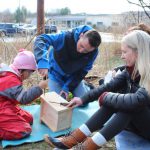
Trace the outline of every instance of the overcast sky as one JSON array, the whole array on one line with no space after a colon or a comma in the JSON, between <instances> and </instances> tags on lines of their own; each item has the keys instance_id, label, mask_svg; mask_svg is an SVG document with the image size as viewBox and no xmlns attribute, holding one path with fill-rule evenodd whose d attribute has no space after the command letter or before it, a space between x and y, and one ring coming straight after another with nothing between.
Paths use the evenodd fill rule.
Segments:
<instances>
[{"instance_id":1,"label":"overcast sky","mask_svg":"<svg viewBox=\"0 0 150 150\"><path fill-rule=\"evenodd\" d=\"M83 12L91 14L107 14L111 13L114 14L121 13L127 11L134 11L141 10L138 6L134 5L128 3L127 0L45 0L45 12L50 12L53 10L54 10L66 7L70 8L72 14L73 13L79 13ZM12 12L19 6L19 2L21 7L24 6L30 11L32 12L36 12L37 8L37 0L0 0L0 12L4 11L4 10L8 9ZM133 0L132 1L136 2L139 0Z\"/></svg>"}]
</instances>

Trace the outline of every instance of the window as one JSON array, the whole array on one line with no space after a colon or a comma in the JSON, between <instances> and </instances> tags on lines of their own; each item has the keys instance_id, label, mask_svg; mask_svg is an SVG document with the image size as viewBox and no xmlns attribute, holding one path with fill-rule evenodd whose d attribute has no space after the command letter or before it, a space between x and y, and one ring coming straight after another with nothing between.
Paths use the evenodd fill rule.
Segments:
<instances>
[{"instance_id":1,"label":"window","mask_svg":"<svg viewBox=\"0 0 150 150\"><path fill-rule=\"evenodd\" d=\"M117 22L112 22L112 26L119 26L119 23Z\"/></svg>"}]
</instances>

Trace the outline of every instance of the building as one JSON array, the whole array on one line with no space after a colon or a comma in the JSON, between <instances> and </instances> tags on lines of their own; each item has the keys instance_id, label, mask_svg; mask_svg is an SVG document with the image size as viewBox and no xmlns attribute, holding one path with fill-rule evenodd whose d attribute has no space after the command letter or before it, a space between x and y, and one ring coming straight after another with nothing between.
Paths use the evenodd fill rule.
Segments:
<instances>
[{"instance_id":1,"label":"building","mask_svg":"<svg viewBox=\"0 0 150 150\"><path fill-rule=\"evenodd\" d=\"M62 30L64 29L73 28L77 26L87 24L92 26L98 29L103 29L108 28L112 26L119 26L120 24L120 20L119 15L106 14L94 15L89 15L86 14L82 15L75 15L59 16L49 16L47 19L46 23L49 24L53 24L57 26L58 26L58 28Z\"/></svg>"},{"instance_id":2,"label":"building","mask_svg":"<svg viewBox=\"0 0 150 150\"><path fill-rule=\"evenodd\" d=\"M49 15L46 19L46 24L48 25L52 25L52 24L57 26L59 30L64 30L76 27L80 25L86 25L84 24L90 25L97 29L102 30L108 31L109 29L112 30L112 29L119 30L125 30L129 27L139 23L139 22L143 22L147 24L150 24L150 19L148 19L144 12L124 12L126 13L118 14L101 14L93 15L89 14L71 15L62 15L64 16L56 15ZM36 22L33 18L29 18L33 21L34 20L34 24L36 24ZM139 16L140 13L140 18Z\"/></svg>"},{"instance_id":3,"label":"building","mask_svg":"<svg viewBox=\"0 0 150 150\"><path fill-rule=\"evenodd\" d=\"M47 19L46 24L51 25L49 24L53 24L56 25L59 29L64 30L69 28L73 28L80 25L86 24L86 16L78 16L72 15L68 15L66 16L51 16Z\"/></svg>"}]
</instances>

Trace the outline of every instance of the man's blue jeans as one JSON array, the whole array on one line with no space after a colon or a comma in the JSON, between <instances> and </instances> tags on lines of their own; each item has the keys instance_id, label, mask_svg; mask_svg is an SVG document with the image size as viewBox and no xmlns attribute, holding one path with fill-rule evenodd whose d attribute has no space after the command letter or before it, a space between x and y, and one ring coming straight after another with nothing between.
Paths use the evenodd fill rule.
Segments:
<instances>
[{"instance_id":1,"label":"man's blue jeans","mask_svg":"<svg viewBox=\"0 0 150 150\"><path fill-rule=\"evenodd\" d=\"M84 81L81 81L80 83L75 89L72 93L74 97L81 97L82 96L89 91L90 91L90 88L86 85L85 85ZM49 83L48 81L49 86L49 90L50 92L54 91L59 94L62 89L62 86L57 82L53 80L49 79Z\"/></svg>"}]
</instances>

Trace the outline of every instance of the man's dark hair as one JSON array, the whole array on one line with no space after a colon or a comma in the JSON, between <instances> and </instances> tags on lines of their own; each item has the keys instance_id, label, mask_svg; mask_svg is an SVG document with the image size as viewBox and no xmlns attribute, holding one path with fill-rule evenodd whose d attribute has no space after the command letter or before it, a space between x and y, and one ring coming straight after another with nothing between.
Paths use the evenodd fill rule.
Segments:
<instances>
[{"instance_id":1,"label":"man's dark hair","mask_svg":"<svg viewBox=\"0 0 150 150\"><path fill-rule=\"evenodd\" d=\"M101 43L101 37L99 33L95 30L93 29L94 30L90 30L84 33L84 36L88 38L89 42L92 47L98 48L98 47Z\"/></svg>"}]
</instances>

